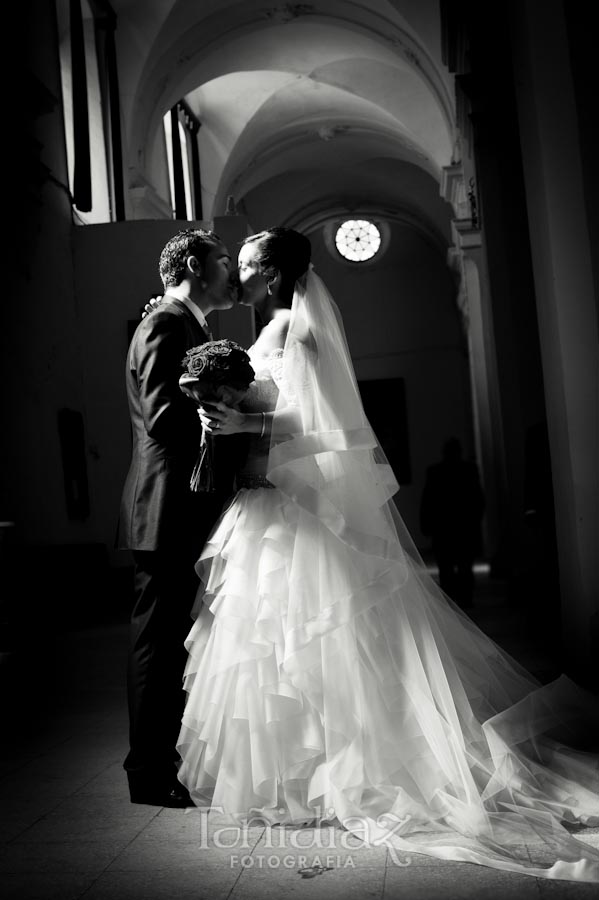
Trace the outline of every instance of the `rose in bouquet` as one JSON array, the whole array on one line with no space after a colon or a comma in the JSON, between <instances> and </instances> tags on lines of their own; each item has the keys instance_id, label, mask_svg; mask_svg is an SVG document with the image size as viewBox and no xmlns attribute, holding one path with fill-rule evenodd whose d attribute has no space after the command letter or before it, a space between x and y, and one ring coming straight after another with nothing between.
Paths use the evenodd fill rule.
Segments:
<instances>
[{"instance_id":1,"label":"rose in bouquet","mask_svg":"<svg viewBox=\"0 0 599 900\"><path fill-rule=\"evenodd\" d=\"M229 340L208 341L189 350L182 362L185 371L179 380L180 389L200 406L208 405L216 401L220 401L237 408L254 379L254 373L248 354L239 344ZM196 492L211 492L215 490L214 473L214 438L203 429L199 455L190 480L190 488Z\"/></svg>"}]
</instances>

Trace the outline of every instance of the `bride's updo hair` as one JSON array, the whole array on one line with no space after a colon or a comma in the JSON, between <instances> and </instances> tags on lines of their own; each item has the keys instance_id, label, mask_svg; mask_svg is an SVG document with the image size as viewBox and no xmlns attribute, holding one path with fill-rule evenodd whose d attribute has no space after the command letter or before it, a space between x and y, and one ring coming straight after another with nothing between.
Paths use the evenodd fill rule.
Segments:
<instances>
[{"instance_id":1,"label":"bride's updo hair","mask_svg":"<svg viewBox=\"0 0 599 900\"><path fill-rule=\"evenodd\" d=\"M307 270L311 259L311 244L308 238L295 230L284 227L274 227L247 237L242 244L257 243L255 259L259 264L262 274L266 276L281 273L281 285L279 297L283 300L291 303L296 280L302 276Z\"/></svg>"}]
</instances>

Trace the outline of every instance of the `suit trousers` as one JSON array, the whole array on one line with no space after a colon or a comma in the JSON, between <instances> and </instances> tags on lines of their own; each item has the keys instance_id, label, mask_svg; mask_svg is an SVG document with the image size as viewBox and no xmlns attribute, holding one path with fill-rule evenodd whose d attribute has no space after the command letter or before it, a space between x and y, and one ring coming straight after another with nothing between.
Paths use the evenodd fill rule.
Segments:
<instances>
[{"instance_id":1,"label":"suit trousers","mask_svg":"<svg viewBox=\"0 0 599 900\"><path fill-rule=\"evenodd\" d=\"M200 553L197 545L149 551L133 551L135 604L131 615L129 659L127 678L130 732L130 749L124 763L130 784L170 784L176 780L178 756L176 749L185 699L182 682L187 656L184 641L192 626L191 612L199 582L193 566Z\"/></svg>"}]
</instances>

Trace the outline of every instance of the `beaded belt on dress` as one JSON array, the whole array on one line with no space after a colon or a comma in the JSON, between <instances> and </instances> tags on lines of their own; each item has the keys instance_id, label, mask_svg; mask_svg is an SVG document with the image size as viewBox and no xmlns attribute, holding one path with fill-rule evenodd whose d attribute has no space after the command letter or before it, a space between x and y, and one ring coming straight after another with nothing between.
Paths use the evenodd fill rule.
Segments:
<instances>
[{"instance_id":1,"label":"beaded belt on dress","mask_svg":"<svg viewBox=\"0 0 599 900\"><path fill-rule=\"evenodd\" d=\"M265 475L257 473L242 473L237 476L237 485L238 489L246 488L248 489L271 488L275 487L267 478Z\"/></svg>"}]
</instances>

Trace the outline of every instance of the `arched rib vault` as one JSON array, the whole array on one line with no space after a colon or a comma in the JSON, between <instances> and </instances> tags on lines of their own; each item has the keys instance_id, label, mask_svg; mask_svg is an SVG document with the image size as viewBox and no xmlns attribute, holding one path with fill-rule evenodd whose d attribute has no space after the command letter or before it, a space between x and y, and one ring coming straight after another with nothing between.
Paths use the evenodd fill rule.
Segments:
<instances>
[{"instance_id":1,"label":"arched rib vault","mask_svg":"<svg viewBox=\"0 0 599 900\"><path fill-rule=\"evenodd\" d=\"M347 178L338 188L352 205L352 181L360 184L360 196L369 195L368 172L372 175L370 203L398 207L418 169L438 184L443 166L450 165L454 140L452 104L443 70L390 3L347 3L281 4L270 7L251 1L242 3L202 3L195 22L189 22L190 6L177 2L156 36L132 100L129 136L129 167L151 183L158 183L157 167L162 165L162 115L184 95L202 123L200 142L205 219L224 212L228 194L241 204L247 193L287 172L302 181L309 194L309 184L321 184L323 175ZM386 186L376 176L383 162L387 176Z\"/></svg>"}]
</instances>

